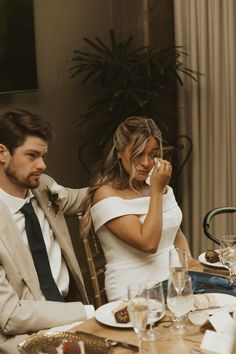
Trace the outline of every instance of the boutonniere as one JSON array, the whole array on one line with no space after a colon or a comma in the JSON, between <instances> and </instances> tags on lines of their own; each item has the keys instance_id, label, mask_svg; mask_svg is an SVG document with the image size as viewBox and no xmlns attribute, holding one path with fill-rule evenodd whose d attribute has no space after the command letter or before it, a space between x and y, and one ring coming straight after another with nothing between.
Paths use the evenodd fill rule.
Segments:
<instances>
[{"instance_id":1,"label":"boutonniere","mask_svg":"<svg viewBox=\"0 0 236 354\"><path fill-rule=\"evenodd\" d=\"M47 187L47 193L49 201L48 206L49 208L53 208L55 215L55 217L60 209L60 205L64 198L65 199L67 195L67 192L65 188L59 185L55 182L50 187Z\"/></svg>"}]
</instances>

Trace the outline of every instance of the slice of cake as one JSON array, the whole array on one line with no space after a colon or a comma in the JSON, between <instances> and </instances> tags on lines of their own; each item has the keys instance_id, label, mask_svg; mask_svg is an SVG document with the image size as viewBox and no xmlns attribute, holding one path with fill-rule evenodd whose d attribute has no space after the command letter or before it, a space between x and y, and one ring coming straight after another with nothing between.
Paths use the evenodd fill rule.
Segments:
<instances>
[{"instance_id":1,"label":"slice of cake","mask_svg":"<svg viewBox=\"0 0 236 354\"><path fill-rule=\"evenodd\" d=\"M130 322L130 319L128 311L128 305L127 301L124 301L117 307L112 311L114 315L115 319L117 323L122 323L124 324Z\"/></svg>"},{"instance_id":2,"label":"slice of cake","mask_svg":"<svg viewBox=\"0 0 236 354\"><path fill-rule=\"evenodd\" d=\"M217 251L213 250L207 250L205 253L205 257L206 261L210 262L211 263L215 263L219 261L220 261L219 254Z\"/></svg>"}]
</instances>

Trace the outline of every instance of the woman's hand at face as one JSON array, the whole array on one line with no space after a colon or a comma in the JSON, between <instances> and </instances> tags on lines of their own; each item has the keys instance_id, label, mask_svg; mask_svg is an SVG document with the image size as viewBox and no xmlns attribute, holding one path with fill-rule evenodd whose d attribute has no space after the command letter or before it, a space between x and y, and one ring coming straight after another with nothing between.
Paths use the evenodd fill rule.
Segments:
<instances>
[{"instance_id":1,"label":"woman's hand at face","mask_svg":"<svg viewBox=\"0 0 236 354\"><path fill-rule=\"evenodd\" d=\"M153 187L160 192L164 192L169 181L171 177L172 171L172 166L170 162L166 160L160 159L158 159L153 170L153 172L151 176L151 186Z\"/></svg>"}]
</instances>

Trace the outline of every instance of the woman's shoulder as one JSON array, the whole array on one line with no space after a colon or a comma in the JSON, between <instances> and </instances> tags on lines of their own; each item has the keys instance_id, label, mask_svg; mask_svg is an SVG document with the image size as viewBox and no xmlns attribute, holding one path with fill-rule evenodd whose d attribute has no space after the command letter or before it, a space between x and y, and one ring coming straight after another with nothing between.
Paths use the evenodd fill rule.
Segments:
<instances>
[{"instance_id":1,"label":"woman's shoulder","mask_svg":"<svg viewBox=\"0 0 236 354\"><path fill-rule=\"evenodd\" d=\"M119 197L119 192L115 188L110 185L106 184L98 188L95 193L93 199L93 204L95 204L100 201L106 198L112 197L116 196Z\"/></svg>"},{"instance_id":2,"label":"woman's shoulder","mask_svg":"<svg viewBox=\"0 0 236 354\"><path fill-rule=\"evenodd\" d=\"M93 200L93 204L91 208L91 215L95 231L95 232L103 225L107 222L115 218L127 215L142 215L146 214L148 209L149 203L149 197L141 198L128 198L127 200L125 193L121 193L124 191L118 191L114 188L110 186L103 186L98 189L96 195L96 199Z\"/></svg>"}]
</instances>

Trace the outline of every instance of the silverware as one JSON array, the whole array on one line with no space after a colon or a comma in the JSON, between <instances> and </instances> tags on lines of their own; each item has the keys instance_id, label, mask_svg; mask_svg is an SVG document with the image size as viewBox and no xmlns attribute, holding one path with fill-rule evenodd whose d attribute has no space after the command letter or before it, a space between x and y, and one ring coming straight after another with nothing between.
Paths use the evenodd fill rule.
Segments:
<instances>
[{"instance_id":1,"label":"silverware","mask_svg":"<svg viewBox=\"0 0 236 354\"><path fill-rule=\"evenodd\" d=\"M106 338L105 341L105 342L108 347L112 346L110 347L117 347L117 346L132 350L136 352L140 351L139 350L139 347L135 345L129 343L118 341L117 341L110 339Z\"/></svg>"},{"instance_id":2,"label":"silverware","mask_svg":"<svg viewBox=\"0 0 236 354\"><path fill-rule=\"evenodd\" d=\"M203 312L207 311L206 312L210 310L221 309L222 309L227 306L210 306L210 307L199 309L195 309L190 312Z\"/></svg>"},{"instance_id":3,"label":"silverware","mask_svg":"<svg viewBox=\"0 0 236 354\"><path fill-rule=\"evenodd\" d=\"M227 305L219 306L211 306L207 308L192 310L191 313L198 312L208 312L214 310L224 310L230 313L234 312L235 310L236 312L236 305L234 304L225 304Z\"/></svg>"},{"instance_id":4,"label":"silverware","mask_svg":"<svg viewBox=\"0 0 236 354\"><path fill-rule=\"evenodd\" d=\"M135 345L128 343L114 340L107 338L102 337L89 333L88 333L81 331L76 331L75 333L79 335L81 338L82 341L84 336L88 341L89 338L91 343L91 340L102 342L103 344L106 348L115 347L122 347L137 352L139 351L139 347L136 345Z\"/></svg>"}]
</instances>

